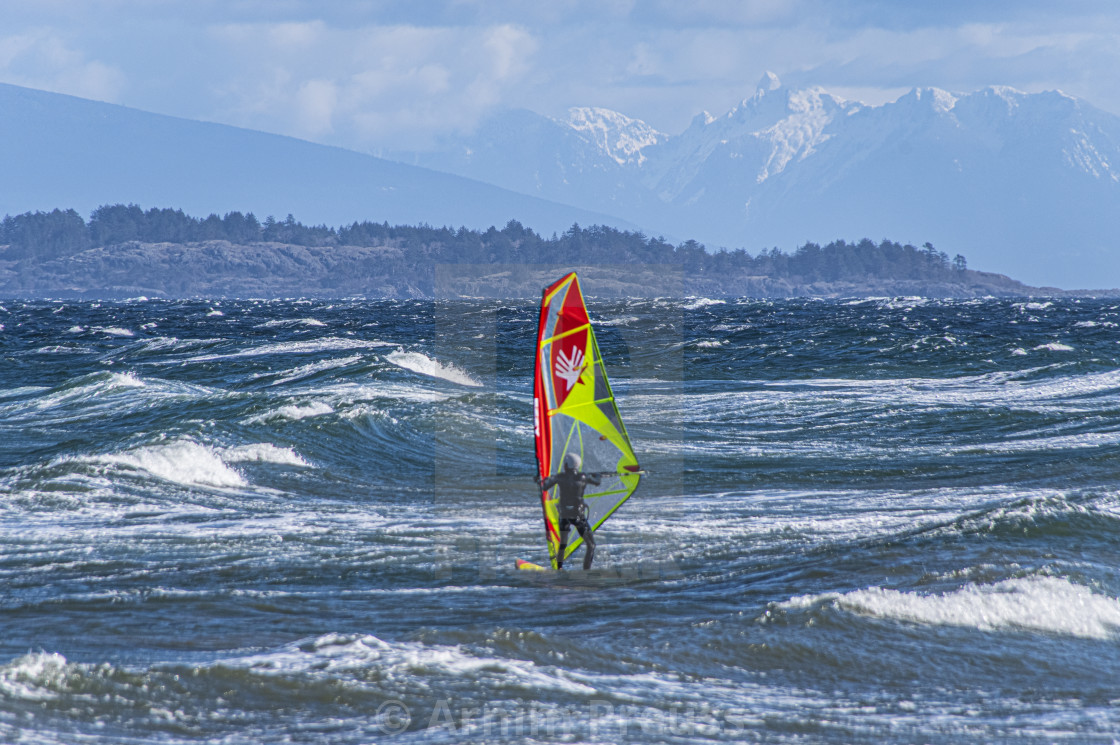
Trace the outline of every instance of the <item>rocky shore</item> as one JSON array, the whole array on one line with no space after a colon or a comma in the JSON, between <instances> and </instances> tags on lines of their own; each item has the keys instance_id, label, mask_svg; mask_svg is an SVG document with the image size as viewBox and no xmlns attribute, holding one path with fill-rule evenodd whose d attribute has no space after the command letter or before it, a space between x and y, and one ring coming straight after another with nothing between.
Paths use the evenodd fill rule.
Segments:
<instances>
[{"instance_id":1,"label":"rocky shore","mask_svg":"<svg viewBox=\"0 0 1120 745\"><path fill-rule=\"evenodd\" d=\"M966 298L1023 296L1120 295L1120 290L1078 291L1030 287L1001 274L964 270L940 281L868 277L860 281L802 282L795 277L750 276L734 273L716 276L688 272L679 265L629 264L580 266L531 264L444 264L416 262L407 258L401 248L390 246L336 246L314 247L277 243L238 244L222 240L191 243L127 243L88 249L67 257L48 260L6 260L0 246L0 296L11 298L124 298L140 296L167 298L269 298L286 297L443 298L466 297L530 298L539 296L540 289L560 273L576 268L598 296L755 297L759 298L913 296Z\"/></svg>"}]
</instances>

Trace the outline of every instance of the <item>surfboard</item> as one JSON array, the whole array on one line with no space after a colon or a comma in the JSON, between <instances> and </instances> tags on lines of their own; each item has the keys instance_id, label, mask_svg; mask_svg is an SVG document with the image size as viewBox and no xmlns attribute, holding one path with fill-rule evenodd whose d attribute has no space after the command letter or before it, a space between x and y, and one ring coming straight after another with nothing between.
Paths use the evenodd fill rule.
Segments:
<instances>
[{"instance_id":1,"label":"surfboard","mask_svg":"<svg viewBox=\"0 0 1120 745\"><path fill-rule=\"evenodd\" d=\"M584 497L589 509L588 522L595 531L634 493L640 480L641 470L615 400L576 273L572 272L543 289L537 337L534 382L534 434L539 477L542 481L561 470L566 453L575 453L581 457L583 471L600 473L601 485L588 487ZM552 569L557 568L559 547L558 486L540 493L546 543ZM583 544L582 538L573 535L575 540L567 546L564 559ZM519 559L518 568L543 567Z\"/></svg>"}]
</instances>

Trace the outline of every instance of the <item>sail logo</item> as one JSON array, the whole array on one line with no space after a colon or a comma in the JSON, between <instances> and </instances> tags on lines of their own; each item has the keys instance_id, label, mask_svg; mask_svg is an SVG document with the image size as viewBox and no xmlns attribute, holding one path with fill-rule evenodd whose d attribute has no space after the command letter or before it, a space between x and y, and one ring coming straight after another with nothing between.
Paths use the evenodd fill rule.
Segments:
<instances>
[{"instance_id":1,"label":"sail logo","mask_svg":"<svg viewBox=\"0 0 1120 745\"><path fill-rule=\"evenodd\" d=\"M583 351L574 345L566 356L562 350L557 356L557 361L555 367L555 373L557 377L565 381L567 385L566 392L570 392L572 388L581 376L585 367Z\"/></svg>"}]
</instances>

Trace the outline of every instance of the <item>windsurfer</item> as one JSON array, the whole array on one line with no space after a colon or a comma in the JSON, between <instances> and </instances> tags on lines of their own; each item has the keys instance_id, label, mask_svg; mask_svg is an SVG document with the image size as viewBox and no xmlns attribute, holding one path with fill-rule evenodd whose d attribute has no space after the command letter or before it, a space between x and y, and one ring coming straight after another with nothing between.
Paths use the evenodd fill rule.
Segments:
<instances>
[{"instance_id":1,"label":"windsurfer","mask_svg":"<svg viewBox=\"0 0 1120 745\"><path fill-rule=\"evenodd\" d=\"M559 496L558 509L560 542L557 557L557 568L561 569L567 548L570 528L574 526L583 540L586 547L583 563L583 570L590 569L594 556L595 546L594 532L587 521L588 507L583 497L587 484L599 485L601 480L598 474L580 472L582 464L581 458L576 453L569 453L565 456L562 471L543 480L537 474L534 479L544 491L559 485Z\"/></svg>"}]
</instances>

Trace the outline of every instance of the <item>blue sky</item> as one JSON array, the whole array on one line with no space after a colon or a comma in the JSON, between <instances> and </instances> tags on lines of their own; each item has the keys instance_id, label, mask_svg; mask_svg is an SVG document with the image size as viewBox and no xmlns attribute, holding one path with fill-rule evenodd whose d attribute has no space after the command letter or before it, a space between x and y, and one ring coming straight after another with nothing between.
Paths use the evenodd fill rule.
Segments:
<instances>
[{"instance_id":1,"label":"blue sky","mask_svg":"<svg viewBox=\"0 0 1120 745\"><path fill-rule=\"evenodd\" d=\"M601 0L433 0L429 2L365 0L0 0L0 82L60 92L162 113L253 128L371 152L424 147L444 136L469 131L485 116L508 106L559 116L570 106L603 106L636 117L667 133L679 133L700 110L721 114L752 93L763 72L772 71L791 87L820 86L837 95L876 104L894 99L910 88L927 85L962 92L1003 84L1031 92L1056 88L1120 115L1120 4L1109 0L1017 0L914 2L899 0L692 0L688 2Z\"/></svg>"}]
</instances>

